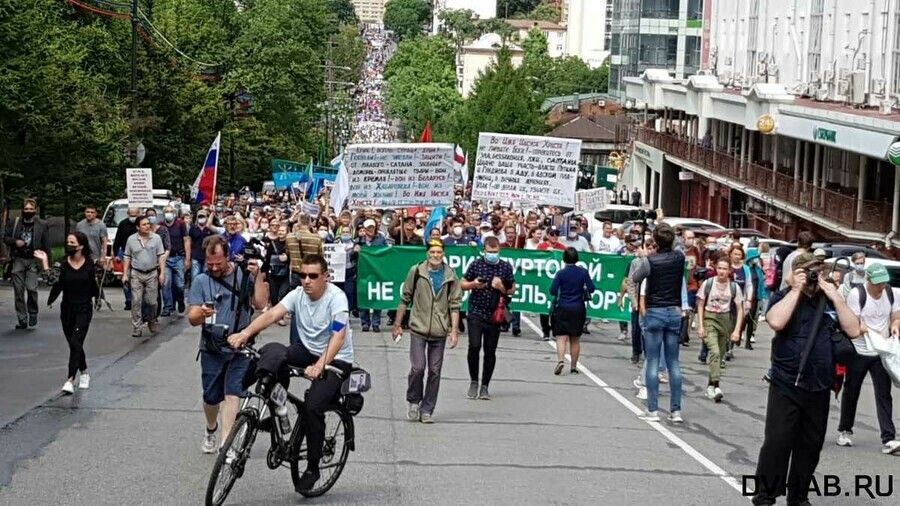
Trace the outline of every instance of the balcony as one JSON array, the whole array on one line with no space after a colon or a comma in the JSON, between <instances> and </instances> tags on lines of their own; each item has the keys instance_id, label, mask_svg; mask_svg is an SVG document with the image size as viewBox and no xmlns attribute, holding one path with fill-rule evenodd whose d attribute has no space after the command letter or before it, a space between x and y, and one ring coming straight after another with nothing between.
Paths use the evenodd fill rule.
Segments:
<instances>
[{"instance_id":1,"label":"balcony","mask_svg":"<svg viewBox=\"0 0 900 506\"><path fill-rule=\"evenodd\" d=\"M856 197L821 188L795 179L790 175L774 172L771 168L748 162L741 163L740 159L729 154L708 149L673 135L646 129L638 129L636 140L653 146L672 156L689 162L713 173L742 183L764 194L807 210L811 213L826 218L852 230L885 234L891 230L892 208L891 203L872 201L862 201L861 211Z\"/></svg>"}]
</instances>

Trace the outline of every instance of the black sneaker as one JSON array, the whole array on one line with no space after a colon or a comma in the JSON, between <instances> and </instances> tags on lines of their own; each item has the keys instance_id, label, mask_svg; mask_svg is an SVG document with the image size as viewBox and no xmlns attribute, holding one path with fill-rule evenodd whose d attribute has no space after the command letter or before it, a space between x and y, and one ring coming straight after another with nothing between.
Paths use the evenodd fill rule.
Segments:
<instances>
[{"instance_id":1,"label":"black sneaker","mask_svg":"<svg viewBox=\"0 0 900 506\"><path fill-rule=\"evenodd\" d=\"M381 331L380 326L376 325L374 325L372 330L373 330L374 333L380 333Z\"/></svg>"},{"instance_id":2,"label":"black sneaker","mask_svg":"<svg viewBox=\"0 0 900 506\"><path fill-rule=\"evenodd\" d=\"M733 360L733 353L729 351L725 353L724 358L725 361L729 361Z\"/></svg>"},{"instance_id":3,"label":"black sneaker","mask_svg":"<svg viewBox=\"0 0 900 506\"><path fill-rule=\"evenodd\" d=\"M592 334L591 333L588 326L586 324L583 328L583 334L588 335Z\"/></svg>"},{"instance_id":4,"label":"black sneaker","mask_svg":"<svg viewBox=\"0 0 900 506\"><path fill-rule=\"evenodd\" d=\"M171 315L171 311L169 310L163 310L161 314L159 315L162 317L170 317Z\"/></svg>"},{"instance_id":5,"label":"black sneaker","mask_svg":"<svg viewBox=\"0 0 900 506\"><path fill-rule=\"evenodd\" d=\"M15 329L20 330L26 329L29 327L28 326L27 322L21 321L16 325Z\"/></svg>"},{"instance_id":6,"label":"black sneaker","mask_svg":"<svg viewBox=\"0 0 900 506\"><path fill-rule=\"evenodd\" d=\"M177 303L177 311L179 315L183 315L184 314L186 309L185 304L183 301Z\"/></svg>"},{"instance_id":7,"label":"black sneaker","mask_svg":"<svg viewBox=\"0 0 900 506\"><path fill-rule=\"evenodd\" d=\"M308 492L313 489L316 483L320 478L320 475L318 471L314 471L307 469L299 479L295 489L299 493Z\"/></svg>"},{"instance_id":8,"label":"black sneaker","mask_svg":"<svg viewBox=\"0 0 900 506\"><path fill-rule=\"evenodd\" d=\"M705 364L707 361L707 357L702 355L700 355L698 356L698 360L701 364Z\"/></svg>"},{"instance_id":9,"label":"black sneaker","mask_svg":"<svg viewBox=\"0 0 900 506\"><path fill-rule=\"evenodd\" d=\"M512 334L514 337L518 337L522 334L521 329L513 329Z\"/></svg>"},{"instance_id":10,"label":"black sneaker","mask_svg":"<svg viewBox=\"0 0 900 506\"><path fill-rule=\"evenodd\" d=\"M28 325L30 327L35 327L37 324L37 314L31 314L30 316L29 314Z\"/></svg>"},{"instance_id":11,"label":"black sneaker","mask_svg":"<svg viewBox=\"0 0 900 506\"><path fill-rule=\"evenodd\" d=\"M131 309L131 305L130 303L126 303L124 306L123 310L126 311L130 311Z\"/></svg>"},{"instance_id":12,"label":"black sneaker","mask_svg":"<svg viewBox=\"0 0 900 506\"><path fill-rule=\"evenodd\" d=\"M634 354L631 358L631 363L634 364L638 364L640 360L640 355Z\"/></svg>"},{"instance_id":13,"label":"black sneaker","mask_svg":"<svg viewBox=\"0 0 900 506\"><path fill-rule=\"evenodd\" d=\"M362 327L362 331L365 332L369 332L370 330L370 326L367 325L363 325Z\"/></svg>"},{"instance_id":14,"label":"black sneaker","mask_svg":"<svg viewBox=\"0 0 900 506\"><path fill-rule=\"evenodd\" d=\"M545 341L550 341L550 338L549 333L544 333L542 337L542 340Z\"/></svg>"}]
</instances>

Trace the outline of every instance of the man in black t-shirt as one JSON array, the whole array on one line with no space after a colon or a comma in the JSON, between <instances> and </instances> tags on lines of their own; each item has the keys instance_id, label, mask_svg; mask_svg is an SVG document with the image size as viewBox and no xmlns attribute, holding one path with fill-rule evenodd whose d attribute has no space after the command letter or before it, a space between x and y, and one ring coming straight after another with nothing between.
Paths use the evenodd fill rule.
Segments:
<instances>
[{"instance_id":1,"label":"man in black t-shirt","mask_svg":"<svg viewBox=\"0 0 900 506\"><path fill-rule=\"evenodd\" d=\"M490 400L488 388L496 362L496 349L499 341L500 325L493 323L492 316L503 296L509 303L509 298L516 290L512 265L499 259L500 243L498 237L490 236L485 238L484 255L469 266L461 283L462 290L472 290L467 314L469 343L467 360L471 382L467 397L471 399L479 398L485 400ZM482 342L484 346L484 367L479 391L479 367Z\"/></svg>"}]
</instances>

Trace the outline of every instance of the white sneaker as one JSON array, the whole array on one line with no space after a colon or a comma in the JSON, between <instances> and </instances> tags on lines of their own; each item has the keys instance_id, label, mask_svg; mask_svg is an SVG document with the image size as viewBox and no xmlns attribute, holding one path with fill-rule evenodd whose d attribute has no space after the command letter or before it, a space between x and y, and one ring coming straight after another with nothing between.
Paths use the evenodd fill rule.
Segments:
<instances>
[{"instance_id":1,"label":"white sneaker","mask_svg":"<svg viewBox=\"0 0 900 506\"><path fill-rule=\"evenodd\" d=\"M724 396L722 391L719 387L715 387L714 390L714 401L719 404L722 400Z\"/></svg>"},{"instance_id":2,"label":"white sneaker","mask_svg":"<svg viewBox=\"0 0 900 506\"><path fill-rule=\"evenodd\" d=\"M75 386L73 382L68 380L64 383L64 384L62 388L62 392L68 395L70 395L74 394L75 390Z\"/></svg>"},{"instance_id":3,"label":"white sneaker","mask_svg":"<svg viewBox=\"0 0 900 506\"><path fill-rule=\"evenodd\" d=\"M633 381L633 386L637 389L639 389L645 386L642 377L639 376L639 377L634 380Z\"/></svg>"},{"instance_id":4,"label":"white sneaker","mask_svg":"<svg viewBox=\"0 0 900 506\"><path fill-rule=\"evenodd\" d=\"M696 328L696 321L692 321L691 326L691 330L695 330Z\"/></svg>"},{"instance_id":5,"label":"white sneaker","mask_svg":"<svg viewBox=\"0 0 900 506\"><path fill-rule=\"evenodd\" d=\"M755 337L751 337L750 339L750 343L755 345L756 341Z\"/></svg>"},{"instance_id":6,"label":"white sneaker","mask_svg":"<svg viewBox=\"0 0 900 506\"><path fill-rule=\"evenodd\" d=\"M636 395L637 399L642 400L647 400L647 388L643 386L642 385L639 389L638 393Z\"/></svg>"},{"instance_id":7,"label":"white sneaker","mask_svg":"<svg viewBox=\"0 0 900 506\"><path fill-rule=\"evenodd\" d=\"M668 374L660 371L659 376L659 382L662 384L668 384L669 382Z\"/></svg>"},{"instance_id":8,"label":"white sneaker","mask_svg":"<svg viewBox=\"0 0 900 506\"><path fill-rule=\"evenodd\" d=\"M629 338L626 332L622 332L619 337L618 340L622 342L624 342L628 340Z\"/></svg>"},{"instance_id":9,"label":"white sneaker","mask_svg":"<svg viewBox=\"0 0 900 506\"><path fill-rule=\"evenodd\" d=\"M410 420L417 421L420 415L419 410L419 404L413 403L409 403L407 414L407 419Z\"/></svg>"},{"instance_id":10,"label":"white sneaker","mask_svg":"<svg viewBox=\"0 0 900 506\"><path fill-rule=\"evenodd\" d=\"M708 399L713 400L715 397L715 387L711 385L709 385L706 390L706 394L705 394Z\"/></svg>"},{"instance_id":11,"label":"white sneaker","mask_svg":"<svg viewBox=\"0 0 900 506\"><path fill-rule=\"evenodd\" d=\"M202 447L202 452L205 454L211 454L216 452L217 446L217 440L215 432L211 433L207 432L206 433L203 440Z\"/></svg>"},{"instance_id":12,"label":"white sneaker","mask_svg":"<svg viewBox=\"0 0 900 506\"><path fill-rule=\"evenodd\" d=\"M837 446L851 447L853 446L851 437L851 433L845 431L840 433L837 439Z\"/></svg>"},{"instance_id":13,"label":"white sneaker","mask_svg":"<svg viewBox=\"0 0 900 506\"><path fill-rule=\"evenodd\" d=\"M80 376L79 381L79 386L78 384L79 389L89 389L90 385L90 375L86 373L82 373Z\"/></svg>"},{"instance_id":14,"label":"white sneaker","mask_svg":"<svg viewBox=\"0 0 900 506\"><path fill-rule=\"evenodd\" d=\"M900 441L894 440L887 442L883 444L882 449L882 453L885 454L895 455L900 453Z\"/></svg>"},{"instance_id":15,"label":"white sneaker","mask_svg":"<svg viewBox=\"0 0 900 506\"><path fill-rule=\"evenodd\" d=\"M643 413L638 418L645 421L657 422L661 421L658 415L658 411L648 411Z\"/></svg>"},{"instance_id":16,"label":"white sneaker","mask_svg":"<svg viewBox=\"0 0 900 506\"><path fill-rule=\"evenodd\" d=\"M684 422L683 418L680 411L674 411L668 415L668 421L673 424L683 424Z\"/></svg>"}]
</instances>

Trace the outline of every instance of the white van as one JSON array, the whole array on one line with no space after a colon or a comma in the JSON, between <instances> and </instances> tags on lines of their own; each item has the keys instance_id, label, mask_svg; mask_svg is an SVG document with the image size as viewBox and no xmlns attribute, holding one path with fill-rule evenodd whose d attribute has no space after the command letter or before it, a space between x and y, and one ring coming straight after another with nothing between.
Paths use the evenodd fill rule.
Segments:
<instances>
[{"instance_id":1,"label":"white van","mask_svg":"<svg viewBox=\"0 0 900 506\"><path fill-rule=\"evenodd\" d=\"M127 218L127 213L129 206L128 199L117 199L108 204L102 218L107 228L109 243L107 254L110 257L114 252L111 251L112 246L115 239L118 224L123 220ZM153 206L156 211L158 216L162 216L164 207L172 205L179 213L183 213L185 205L179 203L172 199L172 194L171 190L153 189Z\"/></svg>"},{"instance_id":2,"label":"white van","mask_svg":"<svg viewBox=\"0 0 900 506\"><path fill-rule=\"evenodd\" d=\"M604 221L608 221L612 222L614 228L620 228L625 222L643 221L645 217L645 210L640 207L625 205L610 204L605 209L586 216L588 219L588 229L591 234L602 233L602 225Z\"/></svg>"}]
</instances>

